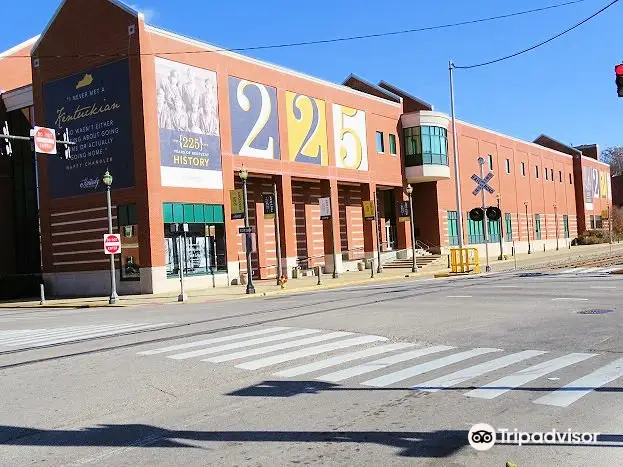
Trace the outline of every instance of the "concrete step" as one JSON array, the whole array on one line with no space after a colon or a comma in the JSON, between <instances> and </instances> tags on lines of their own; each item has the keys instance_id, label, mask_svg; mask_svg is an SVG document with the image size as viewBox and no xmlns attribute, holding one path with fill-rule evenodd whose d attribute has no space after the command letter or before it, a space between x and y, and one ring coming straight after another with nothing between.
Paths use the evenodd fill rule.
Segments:
<instances>
[{"instance_id":1,"label":"concrete step","mask_svg":"<svg viewBox=\"0 0 623 467\"><path fill-rule=\"evenodd\" d=\"M416 263L418 267L425 267L436 263L442 259L440 255L435 255L431 254L424 256L416 256ZM383 265L384 268L396 269L401 268L408 268L412 266L412 261L411 257L406 259L398 259L391 262Z\"/></svg>"}]
</instances>

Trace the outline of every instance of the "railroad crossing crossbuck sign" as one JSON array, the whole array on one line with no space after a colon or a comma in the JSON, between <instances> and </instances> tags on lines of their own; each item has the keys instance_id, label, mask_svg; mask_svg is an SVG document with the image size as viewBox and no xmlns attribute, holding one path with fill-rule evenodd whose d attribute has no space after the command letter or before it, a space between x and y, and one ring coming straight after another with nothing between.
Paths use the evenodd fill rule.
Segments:
<instances>
[{"instance_id":1,"label":"railroad crossing crossbuck sign","mask_svg":"<svg viewBox=\"0 0 623 467\"><path fill-rule=\"evenodd\" d=\"M472 194L477 195L480 191L484 189L491 194L493 194L494 190L488 183L493 177L493 173L489 172L484 178L481 178L475 174L472 175L471 179L479 185L473 190Z\"/></svg>"}]
</instances>

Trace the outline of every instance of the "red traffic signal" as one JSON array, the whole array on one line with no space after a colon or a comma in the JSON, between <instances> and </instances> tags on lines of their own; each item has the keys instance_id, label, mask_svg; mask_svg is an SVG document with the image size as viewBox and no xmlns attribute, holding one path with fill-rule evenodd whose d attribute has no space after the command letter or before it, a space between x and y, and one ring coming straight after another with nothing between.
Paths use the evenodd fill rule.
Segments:
<instances>
[{"instance_id":1,"label":"red traffic signal","mask_svg":"<svg viewBox=\"0 0 623 467\"><path fill-rule=\"evenodd\" d=\"M617 91L618 97L623 97L623 64L620 64L615 66L615 71L616 77L615 82L617 86Z\"/></svg>"}]
</instances>

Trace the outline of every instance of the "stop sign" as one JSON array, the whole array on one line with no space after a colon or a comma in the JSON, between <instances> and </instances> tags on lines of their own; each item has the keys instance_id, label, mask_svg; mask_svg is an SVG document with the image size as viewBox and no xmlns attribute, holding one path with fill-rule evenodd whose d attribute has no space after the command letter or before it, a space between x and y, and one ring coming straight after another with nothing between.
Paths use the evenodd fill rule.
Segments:
<instances>
[{"instance_id":1,"label":"stop sign","mask_svg":"<svg viewBox=\"0 0 623 467\"><path fill-rule=\"evenodd\" d=\"M121 252L121 240L119 234L104 234L104 250L105 254L113 255Z\"/></svg>"},{"instance_id":2,"label":"stop sign","mask_svg":"<svg viewBox=\"0 0 623 467\"><path fill-rule=\"evenodd\" d=\"M46 154L57 154L56 147L56 137L55 130L53 129L42 127L35 127L33 133L35 148L36 152Z\"/></svg>"}]
</instances>

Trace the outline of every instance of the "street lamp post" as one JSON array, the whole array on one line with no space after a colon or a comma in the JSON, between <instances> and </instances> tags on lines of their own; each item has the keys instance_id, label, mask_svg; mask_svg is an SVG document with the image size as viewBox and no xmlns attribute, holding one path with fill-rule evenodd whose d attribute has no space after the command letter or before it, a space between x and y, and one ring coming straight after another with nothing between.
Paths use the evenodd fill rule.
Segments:
<instances>
[{"instance_id":1,"label":"street lamp post","mask_svg":"<svg viewBox=\"0 0 623 467\"><path fill-rule=\"evenodd\" d=\"M410 230L411 228L412 253L412 272L417 273L418 269L415 252L416 247L415 232L414 222L413 207L412 197L413 189L412 185L408 184L406 188L406 193L408 194L409 202Z\"/></svg>"},{"instance_id":2,"label":"street lamp post","mask_svg":"<svg viewBox=\"0 0 623 467\"><path fill-rule=\"evenodd\" d=\"M529 229L528 210L528 202L526 201L524 202L526 217L527 239L528 239L528 254L531 254L531 249Z\"/></svg>"},{"instance_id":3,"label":"street lamp post","mask_svg":"<svg viewBox=\"0 0 623 467\"><path fill-rule=\"evenodd\" d=\"M252 277L251 256L251 248L252 244L250 234L245 232L246 244L245 243L246 256L247 278L246 294L255 294L255 290ZM245 227L249 228L248 201L247 185L248 171L243 167L238 174L243 183L244 205L244 219Z\"/></svg>"},{"instance_id":4,"label":"street lamp post","mask_svg":"<svg viewBox=\"0 0 623 467\"><path fill-rule=\"evenodd\" d=\"M499 260L503 260L504 258L503 241L503 232L502 215L500 207L501 196L499 193L496 195L497 205L498 209L500 209L500 217L498 221L499 223L499 235L500 253Z\"/></svg>"},{"instance_id":5,"label":"street lamp post","mask_svg":"<svg viewBox=\"0 0 623 467\"><path fill-rule=\"evenodd\" d=\"M555 227L556 239L556 249L558 252L559 248L559 230L557 212L557 204L555 203L553 204L555 219L555 223L556 229Z\"/></svg>"},{"instance_id":6,"label":"street lamp post","mask_svg":"<svg viewBox=\"0 0 623 467\"><path fill-rule=\"evenodd\" d=\"M113 179L112 175L107 170L101 179L106 186L107 209L108 225L108 233L113 234L112 221L112 217L111 196L110 192ZM110 269L111 291L109 299L109 304L116 304L118 300L118 297L116 289L115 266L113 253L110 255Z\"/></svg>"}]
</instances>

